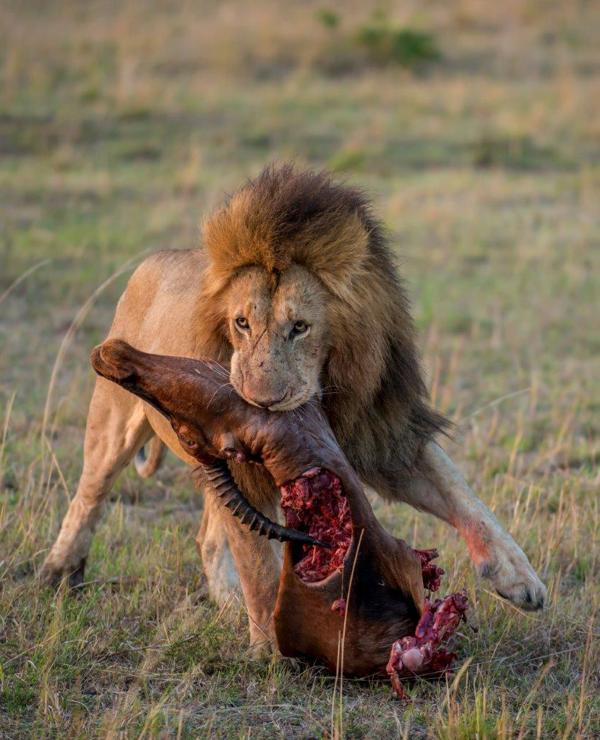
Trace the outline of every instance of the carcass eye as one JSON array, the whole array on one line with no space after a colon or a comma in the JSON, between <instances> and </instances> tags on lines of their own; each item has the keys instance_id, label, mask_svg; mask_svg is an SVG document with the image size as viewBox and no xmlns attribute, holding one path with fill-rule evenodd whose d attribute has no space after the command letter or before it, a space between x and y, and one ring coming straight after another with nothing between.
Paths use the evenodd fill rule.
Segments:
<instances>
[{"instance_id":1,"label":"carcass eye","mask_svg":"<svg viewBox=\"0 0 600 740\"><path fill-rule=\"evenodd\" d=\"M243 316L239 316L235 319L235 323L238 329L242 331L248 331L250 327L249 328L249 323L247 319Z\"/></svg>"},{"instance_id":2,"label":"carcass eye","mask_svg":"<svg viewBox=\"0 0 600 740\"><path fill-rule=\"evenodd\" d=\"M297 320L294 324L291 330L290 335L291 338L298 337L306 334L310 327L306 322L302 320Z\"/></svg>"}]
</instances>

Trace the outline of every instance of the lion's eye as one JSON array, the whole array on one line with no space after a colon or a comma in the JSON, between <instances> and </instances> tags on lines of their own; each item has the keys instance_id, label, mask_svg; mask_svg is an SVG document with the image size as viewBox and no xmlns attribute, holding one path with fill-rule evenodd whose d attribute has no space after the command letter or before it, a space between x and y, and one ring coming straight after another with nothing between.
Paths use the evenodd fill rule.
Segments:
<instances>
[{"instance_id":1,"label":"lion's eye","mask_svg":"<svg viewBox=\"0 0 600 740\"><path fill-rule=\"evenodd\" d=\"M295 322L290 333L290 337L297 337L305 334L308 332L309 326L305 321L300 320Z\"/></svg>"},{"instance_id":2,"label":"lion's eye","mask_svg":"<svg viewBox=\"0 0 600 740\"><path fill-rule=\"evenodd\" d=\"M238 328L243 331L247 331L249 328L249 324L248 320L244 317L243 316L239 316L235 319L235 323Z\"/></svg>"}]
</instances>

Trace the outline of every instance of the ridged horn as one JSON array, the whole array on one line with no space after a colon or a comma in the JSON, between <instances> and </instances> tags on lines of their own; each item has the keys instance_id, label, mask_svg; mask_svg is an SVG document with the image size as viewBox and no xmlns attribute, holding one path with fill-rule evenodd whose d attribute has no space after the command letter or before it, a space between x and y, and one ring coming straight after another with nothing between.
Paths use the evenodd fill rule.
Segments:
<instances>
[{"instance_id":1,"label":"ridged horn","mask_svg":"<svg viewBox=\"0 0 600 740\"><path fill-rule=\"evenodd\" d=\"M246 499L235 483L225 462L217 461L210 465L201 464L201 468L208 484L214 493L240 522L248 526L251 531L255 531L260 535L265 536L269 539L276 539L282 542L294 542L328 548L332 546L295 529L284 527L274 522L254 508Z\"/></svg>"}]
</instances>

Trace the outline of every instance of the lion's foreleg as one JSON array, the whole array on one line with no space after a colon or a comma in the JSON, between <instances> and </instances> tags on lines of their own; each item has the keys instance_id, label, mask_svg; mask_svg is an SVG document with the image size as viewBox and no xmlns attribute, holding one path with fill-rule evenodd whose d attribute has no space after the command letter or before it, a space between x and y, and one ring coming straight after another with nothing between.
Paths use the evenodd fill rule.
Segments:
<instances>
[{"instance_id":1,"label":"lion's foreleg","mask_svg":"<svg viewBox=\"0 0 600 740\"><path fill-rule=\"evenodd\" d=\"M206 492L203 520L197 541L208 581L210 594L219 603L225 602L235 586L235 574L231 568L231 559L235 565L248 614L251 649L256 657L271 652L274 646L273 614L277 592L281 561L278 551L279 545L244 528L221 503L215 500L210 492Z\"/></svg>"},{"instance_id":2,"label":"lion's foreleg","mask_svg":"<svg viewBox=\"0 0 600 740\"><path fill-rule=\"evenodd\" d=\"M223 508L216 498L209 493L205 493L201 525L196 538L197 549L202 561L204 572L207 580L208 592L211 599L220 606L227 604L231 598L240 592L240 585L237 569L229 545L226 528L222 521Z\"/></svg>"},{"instance_id":3,"label":"lion's foreleg","mask_svg":"<svg viewBox=\"0 0 600 740\"><path fill-rule=\"evenodd\" d=\"M103 503L119 473L130 461L137 450L150 437L152 432L145 415L142 403L131 395L104 380L99 378L92 398L88 415L85 439L83 468L76 493L63 520L59 534L45 561L42 570L42 578L50 582L56 582L66 575L73 586L82 580L85 561L89 551L93 532L100 516Z\"/></svg>"},{"instance_id":4,"label":"lion's foreleg","mask_svg":"<svg viewBox=\"0 0 600 740\"><path fill-rule=\"evenodd\" d=\"M536 574L523 551L503 528L488 507L475 495L456 466L440 446L433 441L426 445L417 464L417 473L405 490L398 493L401 498L414 507L432 514L454 526L465 540L474 563L480 575L491 580L497 592L521 607L528 609L542 608L546 594L546 588Z\"/></svg>"}]
</instances>

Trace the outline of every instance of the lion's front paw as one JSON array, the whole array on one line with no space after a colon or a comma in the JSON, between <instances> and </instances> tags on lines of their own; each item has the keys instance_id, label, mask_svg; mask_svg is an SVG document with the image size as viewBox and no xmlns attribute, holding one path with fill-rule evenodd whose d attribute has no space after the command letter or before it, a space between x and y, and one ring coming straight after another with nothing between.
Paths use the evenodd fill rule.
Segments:
<instances>
[{"instance_id":1,"label":"lion's front paw","mask_svg":"<svg viewBox=\"0 0 600 740\"><path fill-rule=\"evenodd\" d=\"M531 610L537 610L543 608L547 595L547 589L533 569L525 555L515 543L506 543L503 547L496 550L493 557L479 565L478 570L481 576L490 580L498 594L522 609Z\"/></svg>"},{"instance_id":2,"label":"lion's front paw","mask_svg":"<svg viewBox=\"0 0 600 740\"><path fill-rule=\"evenodd\" d=\"M269 661L273 655L277 654L277 649L273 641L269 639L253 640L251 636L251 642L248 651L248 656L250 660L258 662Z\"/></svg>"},{"instance_id":3,"label":"lion's front paw","mask_svg":"<svg viewBox=\"0 0 600 740\"><path fill-rule=\"evenodd\" d=\"M60 563L48 557L42 567L39 574L39 578L41 582L52 587L57 587L66 577L69 587L74 588L79 586L83 583L85 570L86 558L81 559L77 564L71 565Z\"/></svg>"}]
</instances>

